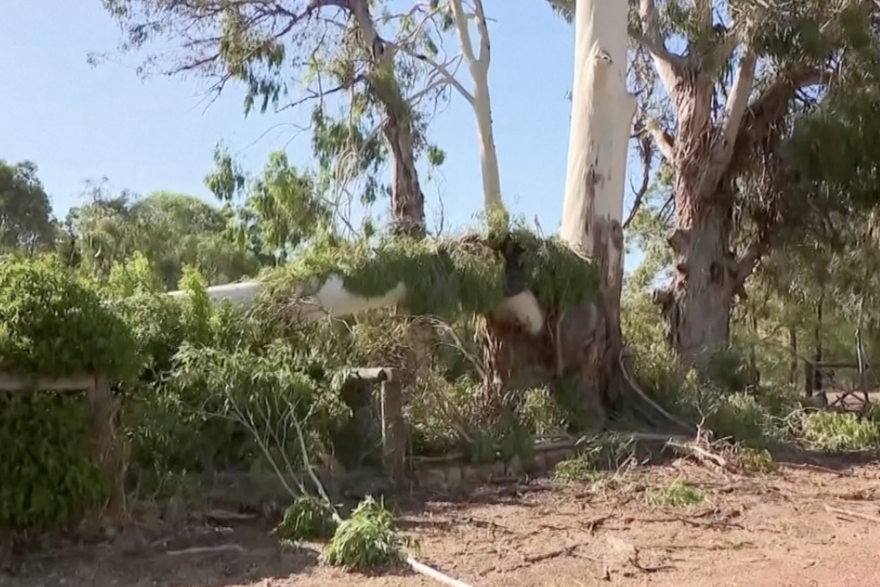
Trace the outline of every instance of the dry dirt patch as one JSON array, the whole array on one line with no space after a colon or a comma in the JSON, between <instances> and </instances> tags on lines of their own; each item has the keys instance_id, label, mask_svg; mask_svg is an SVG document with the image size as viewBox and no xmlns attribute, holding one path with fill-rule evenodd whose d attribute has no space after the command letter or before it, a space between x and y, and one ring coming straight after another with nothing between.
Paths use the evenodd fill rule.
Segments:
<instances>
[{"instance_id":1,"label":"dry dirt patch","mask_svg":"<svg viewBox=\"0 0 880 587\"><path fill-rule=\"evenodd\" d=\"M465 500L409 500L401 509L400 524L406 533L419 538L421 560L475 587L570 587L613 584L630 585L713 587L759 586L774 587L880 585L880 465L865 465L839 472L817 468L784 466L768 477L725 475L682 463L642 471L618 487L597 492L583 484L560 485L545 481L516 486L489 487ZM319 567L314 552L284 552L267 536L268 525L254 521L213 521L203 513L178 528L143 529L133 538L125 533L110 542L25 557L12 574L0 571L0 584L21 587L223 587L344 587L367 586L408 587L438 585L430 580L397 569L366 576ZM704 502L683 509L646 506L643 492L676 480L700 487L706 496Z\"/></svg>"}]
</instances>

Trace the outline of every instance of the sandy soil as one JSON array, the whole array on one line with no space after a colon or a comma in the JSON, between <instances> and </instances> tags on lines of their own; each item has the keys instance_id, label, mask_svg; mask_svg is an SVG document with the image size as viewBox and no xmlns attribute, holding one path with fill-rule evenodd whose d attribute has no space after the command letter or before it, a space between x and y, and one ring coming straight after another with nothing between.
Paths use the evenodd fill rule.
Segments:
<instances>
[{"instance_id":1,"label":"sandy soil","mask_svg":"<svg viewBox=\"0 0 880 587\"><path fill-rule=\"evenodd\" d=\"M560 485L546 481L491 487L467 498L415 500L399 505L401 528L421 541L420 560L476 587L572 587L602 585L673 587L784 587L880 585L880 465L870 464L837 470L789 465L766 477L720 473L682 462L647 469L627 477L622 487L598 491L583 484ZM440 584L399 570L368 576L319 567L315 552L281 552L267 534L267 524L251 521L215 523L205 514L190 517L175 529L163 528L158 539L145 530L128 530L109 542L76 546L21 558L0 571L0 584L21 587L258 587L413 587ZM706 492L706 501L690 508L658 508L645 505L644 489L665 485L676 478L695 484ZM197 552L193 546L224 546L228 550Z\"/></svg>"}]
</instances>

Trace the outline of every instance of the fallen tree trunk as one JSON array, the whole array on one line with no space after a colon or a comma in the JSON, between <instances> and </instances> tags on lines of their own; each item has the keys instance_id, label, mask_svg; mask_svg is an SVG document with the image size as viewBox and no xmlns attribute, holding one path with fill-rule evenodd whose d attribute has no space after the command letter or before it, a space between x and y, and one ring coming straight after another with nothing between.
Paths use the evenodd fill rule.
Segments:
<instances>
[{"instance_id":1,"label":"fallen tree trunk","mask_svg":"<svg viewBox=\"0 0 880 587\"><path fill-rule=\"evenodd\" d=\"M344 243L331 255L319 250L307 252L293 263L257 280L209 287L206 291L210 299L245 308L274 299L289 321L311 323L327 318L339 318L381 308L403 306L411 313L449 317L470 313L490 316L492 321L512 325L528 337L536 337L546 330L545 302L569 285L563 276L582 261L553 239L544 241L522 232L499 243L490 243L474 235L446 242L401 238L384 241L370 250L360 244ZM591 276L587 274L579 281L585 284L585 295L590 296ZM533 258L538 264L525 274L524 258ZM168 294L175 297L186 295L185 291L173 291Z\"/></svg>"}]
</instances>

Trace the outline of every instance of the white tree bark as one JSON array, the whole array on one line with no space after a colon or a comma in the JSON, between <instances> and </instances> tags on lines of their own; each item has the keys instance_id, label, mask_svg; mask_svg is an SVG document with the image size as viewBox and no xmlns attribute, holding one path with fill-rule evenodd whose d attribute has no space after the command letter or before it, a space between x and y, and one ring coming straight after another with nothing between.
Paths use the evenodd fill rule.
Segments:
<instances>
[{"instance_id":1,"label":"white tree bark","mask_svg":"<svg viewBox=\"0 0 880 587\"><path fill-rule=\"evenodd\" d=\"M607 246L615 237L608 230L616 230L623 239L619 228L622 220L627 153L630 131L636 107L635 97L628 92L626 86L628 3L623 1L597 0L577 0L575 14L575 59L571 127L561 231L561 236L573 250L590 257L597 258L604 271L602 284L619 284L622 277L623 246Z\"/></svg>"},{"instance_id":2,"label":"white tree bark","mask_svg":"<svg viewBox=\"0 0 880 587\"><path fill-rule=\"evenodd\" d=\"M466 14L461 0L449 0L464 58L468 66L474 85L473 95L466 95L475 112L480 148L480 155L484 200L484 210L489 220L497 214L505 214L505 209L501 193L500 174L492 123L491 100L488 81L491 51L489 34L483 7L481 0L474 0L474 13L470 15ZM469 29L470 17L474 20L477 28L479 43L479 51L475 54Z\"/></svg>"}]
</instances>

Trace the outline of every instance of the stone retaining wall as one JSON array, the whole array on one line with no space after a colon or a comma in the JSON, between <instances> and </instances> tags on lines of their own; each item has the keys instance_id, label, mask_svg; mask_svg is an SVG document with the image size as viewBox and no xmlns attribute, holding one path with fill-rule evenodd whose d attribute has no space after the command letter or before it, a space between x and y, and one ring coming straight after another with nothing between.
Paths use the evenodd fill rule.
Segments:
<instances>
[{"instance_id":1,"label":"stone retaining wall","mask_svg":"<svg viewBox=\"0 0 880 587\"><path fill-rule=\"evenodd\" d=\"M532 458L524 460L517 455L508 461L501 461L481 463L472 463L440 458L413 457L410 461L410 476L418 488L430 491L443 492L463 488L472 488L486 483L522 479L528 476L539 476L552 471L558 463L573 458L577 453L574 443L558 443L550 445L537 445Z\"/></svg>"}]
</instances>

